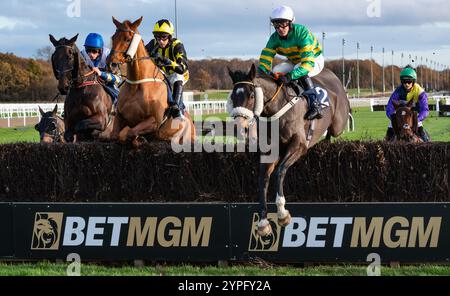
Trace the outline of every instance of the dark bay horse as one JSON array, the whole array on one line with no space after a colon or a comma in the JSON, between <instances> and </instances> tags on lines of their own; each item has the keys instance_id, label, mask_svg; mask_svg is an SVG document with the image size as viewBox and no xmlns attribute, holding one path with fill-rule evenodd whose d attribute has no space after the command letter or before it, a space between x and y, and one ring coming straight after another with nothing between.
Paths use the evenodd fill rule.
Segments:
<instances>
[{"instance_id":1,"label":"dark bay horse","mask_svg":"<svg viewBox=\"0 0 450 296\"><path fill-rule=\"evenodd\" d=\"M418 135L418 117L417 112L414 111L413 106L414 102L415 101L411 100L405 105L397 101L392 102L396 111L392 119L392 125L395 136L391 141L400 141L416 143L422 143L423 141Z\"/></svg>"},{"instance_id":2,"label":"dark bay horse","mask_svg":"<svg viewBox=\"0 0 450 296\"><path fill-rule=\"evenodd\" d=\"M79 34L70 39L62 38L58 41L50 34L50 40L55 47L55 51L51 58L53 70L55 77L58 81L58 89L62 95L67 95L65 100L64 109L64 119L66 131L64 137L67 142L74 142L76 136L77 141L91 140L97 138L108 138L112 126L111 121L112 103L111 99L100 83L96 74L88 65L85 61L75 43Z\"/></svg>"},{"instance_id":3,"label":"dark bay horse","mask_svg":"<svg viewBox=\"0 0 450 296\"><path fill-rule=\"evenodd\" d=\"M255 65L253 64L249 73L229 71L234 87L229 99L229 110L237 122L238 126L250 128L254 126L255 118L259 118L259 126L265 121L271 121L279 124L278 135L263 135L258 132L258 137L266 136L271 140L279 140L279 154L275 161L266 163L260 160L259 181L258 193L260 206L258 229L259 236L267 236L273 231L267 218L267 197L270 178L275 171L276 185L276 199L278 222L282 227L289 224L291 220L290 214L285 208L285 200L283 188L284 179L289 168L302 156L306 154L308 149L314 146L327 131L327 139L339 136L345 129L349 115L350 107L346 93L340 81L332 71L325 69L318 75L312 78L316 86L320 86L323 94L329 98L329 106L323 110L323 116L320 120L308 121L304 120L304 115L308 109L306 100L299 96L290 88L278 87L273 78L261 72L257 78Z\"/></svg>"},{"instance_id":4,"label":"dark bay horse","mask_svg":"<svg viewBox=\"0 0 450 296\"><path fill-rule=\"evenodd\" d=\"M65 142L64 137L65 128L64 121L61 117L57 115L58 109L57 103L52 111L44 112L39 106L39 111L41 115L41 119L38 124L35 125L35 130L39 132L40 138L40 142L50 143L57 142Z\"/></svg>"},{"instance_id":5,"label":"dark bay horse","mask_svg":"<svg viewBox=\"0 0 450 296\"><path fill-rule=\"evenodd\" d=\"M116 27L116 31L112 38L112 51L106 62L114 68L123 63L127 63L127 78L119 93L117 113L111 137L124 143L131 140L134 147L138 147L143 141L142 135L155 134L157 139L186 143L194 141L195 129L191 117L186 111L184 120L167 118L163 115L168 107L168 89L164 81L164 75L148 55L138 30L142 17L133 23L127 20L122 23L113 17L113 22Z\"/></svg>"}]
</instances>

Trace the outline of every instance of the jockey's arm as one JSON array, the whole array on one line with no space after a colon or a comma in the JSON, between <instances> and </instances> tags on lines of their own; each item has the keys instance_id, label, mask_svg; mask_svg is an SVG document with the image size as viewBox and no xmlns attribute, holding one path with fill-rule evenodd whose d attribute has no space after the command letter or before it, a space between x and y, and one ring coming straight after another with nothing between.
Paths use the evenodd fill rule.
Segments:
<instances>
[{"instance_id":1,"label":"jockey's arm","mask_svg":"<svg viewBox=\"0 0 450 296\"><path fill-rule=\"evenodd\" d=\"M312 34L309 30L304 30L297 36L299 45L300 67L297 68L291 71L291 78L295 80L307 75L314 69L315 65L315 56L314 51L316 44L316 40Z\"/></svg>"},{"instance_id":2,"label":"jockey's arm","mask_svg":"<svg viewBox=\"0 0 450 296\"><path fill-rule=\"evenodd\" d=\"M265 48L262 50L259 61L259 65L258 69L262 71L267 74L270 74L272 67L273 60L276 54L276 50L275 49L277 46L273 40L273 37L271 37L268 42Z\"/></svg>"},{"instance_id":3,"label":"jockey's arm","mask_svg":"<svg viewBox=\"0 0 450 296\"><path fill-rule=\"evenodd\" d=\"M174 46L174 53L176 60L176 61L167 60L171 62L169 66L173 68L173 69L176 73L181 74L185 73L188 69L187 56L184 46L180 41L179 43Z\"/></svg>"},{"instance_id":4,"label":"jockey's arm","mask_svg":"<svg viewBox=\"0 0 450 296\"><path fill-rule=\"evenodd\" d=\"M105 71L101 71L101 76L100 76L103 81L105 81L106 84L114 85L118 86L122 81L120 74L114 74L110 72Z\"/></svg>"},{"instance_id":5,"label":"jockey's arm","mask_svg":"<svg viewBox=\"0 0 450 296\"><path fill-rule=\"evenodd\" d=\"M428 97L426 93L427 92L422 92L419 96L418 102L419 108L418 120L421 121L425 120L428 116L429 114Z\"/></svg>"}]
</instances>

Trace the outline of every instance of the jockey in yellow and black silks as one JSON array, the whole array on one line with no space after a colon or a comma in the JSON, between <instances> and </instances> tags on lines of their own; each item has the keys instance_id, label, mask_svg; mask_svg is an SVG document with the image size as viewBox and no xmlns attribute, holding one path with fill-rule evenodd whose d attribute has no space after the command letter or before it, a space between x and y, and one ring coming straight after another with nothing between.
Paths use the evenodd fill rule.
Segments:
<instances>
[{"instance_id":1,"label":"jockey in yellow and black silks","mask_svg":"<svg viewBox=\"0 0 450 296\"><path fill-rule=\"evenodd\" d=\"M311 120L317 118L321 118L321 104L311 78L319 74L324 69L324 58L322 53L322 49L317 39L311 31L306 27L302 25L293 23L295 19L293 10L289 7L285 6L280 6L273 10L270 18L273 25L276 30L271 36L267 43L266 47L262 50L259 62L259 69L268 74L273 74L277 82L286 84L292 81L298 81L306 92L302 93L308 98L309 109L305 115L305 119ZM282 63L276 66L272 70L272 63L276 54L284 56L288 58L288 62Z\"/></svg>"},{"instance_id":2,"label":"jockey in yellow and black silks","mask_svg":"<svg viewBox=\"0 0 450 296\"><path fill-rule=\"evenodd\" d=\"M184 110L183 97L183 85L188 82L189 77L187 57L183 43L179 40L173 37L174 31L174 26L169 20L164 19L157 21L154 26L153 31L154 38L145 47L149 54L154 60L158 67L164 71L172 87L172 96L169 100L169 106L175 111L171 113L174 118L179 117L183 117Z\"/></svg>"}]
</instances>

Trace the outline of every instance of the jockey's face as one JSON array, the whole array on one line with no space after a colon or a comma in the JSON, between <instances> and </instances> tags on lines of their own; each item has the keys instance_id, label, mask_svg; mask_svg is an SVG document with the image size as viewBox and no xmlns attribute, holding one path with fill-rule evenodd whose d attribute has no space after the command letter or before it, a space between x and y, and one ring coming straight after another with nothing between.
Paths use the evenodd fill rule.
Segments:
<instances>
[{"instance_id":1,"label":"jockey's face","mask_svg":"<svg viewBox=\"0 0 450 296\"><path fill-rule=\"evenodd\" d=\"M402 80L402 84L407 91L408 89L408 91L412 89L414 84L414 81L413 80L405 79L406 80Z\"/></svg>"},{"instance_id":2,"label":"jockey's face","mask_svg":"<svg viewBox=\"0 0 450 296\"><path fill-rule=\"evenodd\" d=\"M275 22L273 23L274 27L279 35L282 37L286 37L288 34L290 29L290 25L288 21L284 21L286 22Z\"/></svg>"},{"instance_id":3,"label":"jockey's face","mask_svg":"<svg viewBox=\"0 0 450 296\"><path fill-rule=\"evenodd\" d=\"M87 48L86 51L91 60L93 61L97 59L101 53L101 49L99 49Z\"/></svg>"},{"instance_id":4,"label":"jockey's face","mask_svg":"<svg viewBox=\"0 0 450 296\"><path fill-rule=\"evenodd\" d=\"M158 43L160 48L166 48L169 42L169 35L156 35L154 36Z\"/></svg>"}]
</instances>

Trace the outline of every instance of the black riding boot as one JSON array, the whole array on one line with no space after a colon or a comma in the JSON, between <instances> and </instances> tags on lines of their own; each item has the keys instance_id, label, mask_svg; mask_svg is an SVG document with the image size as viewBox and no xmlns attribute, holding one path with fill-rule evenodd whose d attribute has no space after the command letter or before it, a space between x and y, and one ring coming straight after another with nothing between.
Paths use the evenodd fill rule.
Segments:
<instances>
[{"instance_id":1,"label":"black riding boot","mask_svg":"<svg viewBox=\"0 0 450 296\"><path fill-rule=\"evenodd\" d=\"M387 130L385 138L386 141L390 141L389 142L394 140L395 134L393 128L389 127Z\"/></svg>"},{"instance_id":2,"label":"black riding boot","mask_svg":"<svg viewBox=\"0 0 450 296\"><path fill-rule=\"evenodd\" d=\"M183 116L184 111L183 96L182 97L183 91L183 82L181 81L176 81L173 86L173 93L172 102L169 102L169 106L172 107L172 114L173 118L175 118Z\"/></svg>"},{"instance_id":3,"label":"black riding boot","mask_svg":"<svg viewBox=\"0 0 450 296\"><path fill-rule=\"evenodd\" d=\"M308 108L309 108L304 117L304 119L308 120L319 119L322 117L321 110L320 102L318 97L313 83L311 78L307 75L300 78L299 77L299 81L304 89L304 91L303 95L307 97L308 99Z\"/></svg>"},{"instance_id":4,"label":"black riding boot","mask_svg":"<svg viewBox=\"0 0 450 296\"><path fill-rule=\"evenodd\" d=\"M420 138L425 142L430 142L430 140L429 136L425 130L424 130L423 126L422 126L418 128L418 132L417 133Z\"/></svg>"}]
</instances>

